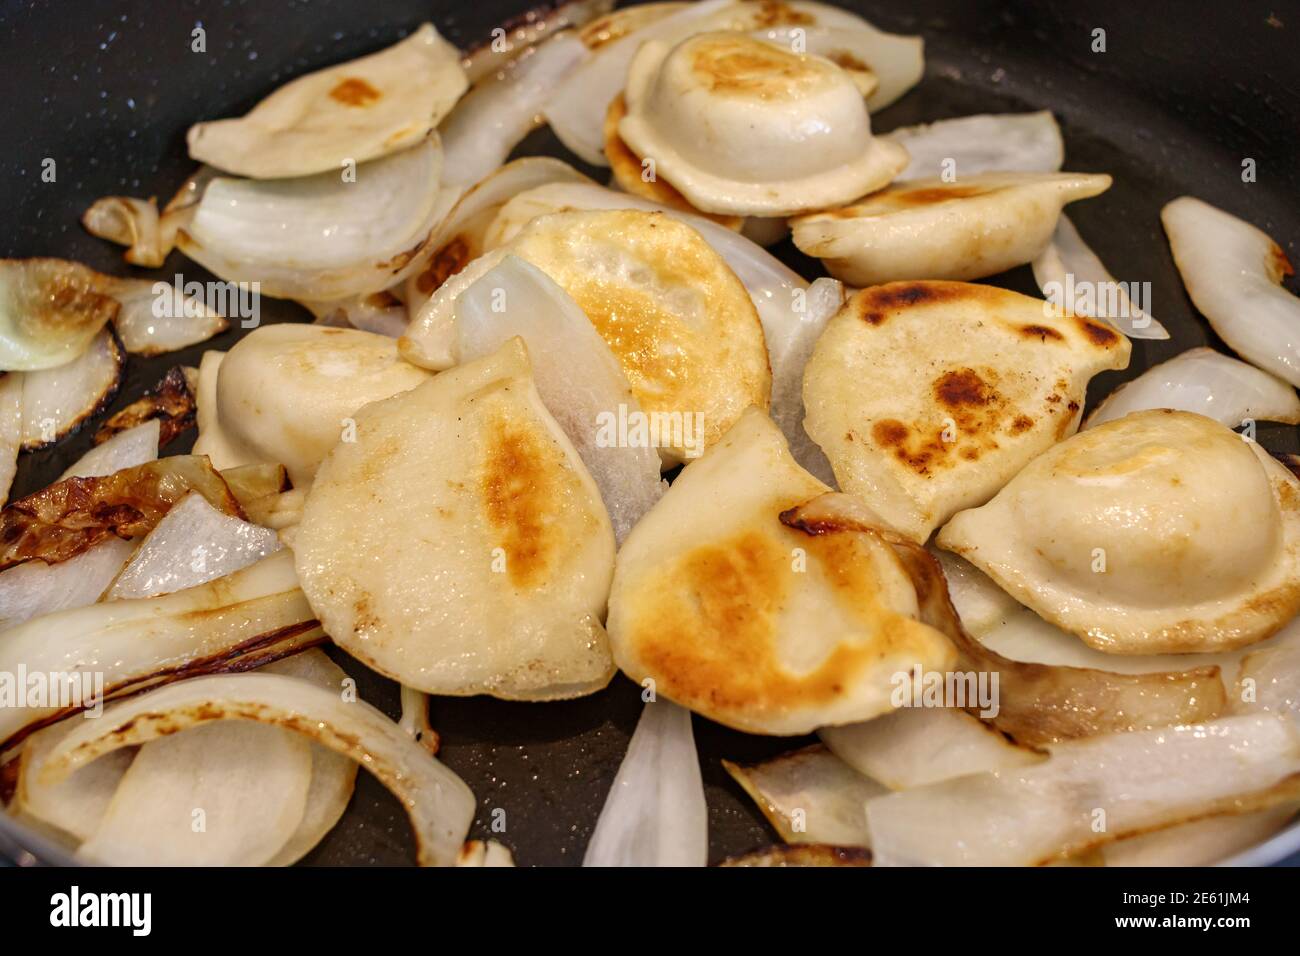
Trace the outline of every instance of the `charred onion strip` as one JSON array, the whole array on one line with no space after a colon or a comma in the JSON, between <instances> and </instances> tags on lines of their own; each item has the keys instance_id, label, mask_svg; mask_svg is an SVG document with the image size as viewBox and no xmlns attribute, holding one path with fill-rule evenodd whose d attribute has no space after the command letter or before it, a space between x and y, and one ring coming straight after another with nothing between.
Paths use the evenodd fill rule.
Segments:
<instances>
[{"instance_id":1,"label":"charred onion strip","mask_svg":"<svg viewBox=\"0 0 1300 956\"><path fill-rule=\"evenodd\" d=\"M176 502L192 491L200 494L219 511L241 518L244 512L226 484L204 456L175 456L96 478L68 478L10 504L0 512L0 570L37 558L53 564L70 558L114 534L125 539L149 532Z\"/></svg>"},{"instance_id":2,"label":"charred onion strip","mask_svg":"<svg viewBox=\"0 0 1300 956\"><path fill-rule=\"evenodd\" d=\"M118 433L152 420L159 420L161 428L158 447L164 447L184 431L194 427L196 420L196 402L190 370L180 366L170 368L160 381L140 398L110 416L96 432L95 443L102 443Z\"/></svg>"}]
</instances>

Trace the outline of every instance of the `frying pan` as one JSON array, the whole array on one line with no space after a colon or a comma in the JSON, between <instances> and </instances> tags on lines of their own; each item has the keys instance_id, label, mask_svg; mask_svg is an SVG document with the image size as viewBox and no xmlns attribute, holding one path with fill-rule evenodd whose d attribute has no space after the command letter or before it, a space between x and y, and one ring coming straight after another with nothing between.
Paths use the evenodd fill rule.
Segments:
<instances>
[{"instance_id":1,"label":"frying pan","mask_svg":"<svg viewBox=\"0 0 1300 956\"><path fill-rule=\"evenodd\" d=\"M1294 154L1300 103L1300 6L1292 2L1147 4L1073 0L1057 3L954 0L833 0L891 31L925 35L927 76L917 89L872 120L877 130L970 113L1053 109L1064 131L1068 170L1114 174L1110 192L1070 208L1076 225L1120 280L1151 282L1154 313L1173 335L1169 342L1134 341L1131 368L1094 379L1092 400L1153 364L1197 345L1223 346L1187 300L1160 227L1158 212L1167 200L1189 192L1262 227L1300 262L1300 166ZM119 250L82 232L78 217L95 198L112 194L168 196L192 170L183 135L193 121L241 114L277 85L294 76L385 47L428 18L462 48L485 40L493 27L525 11L531 0L207 0L1 1L0 39L6 94L0 101L0 208L6 212L2 256L50 255L79 260L101 271L126 274ZM640 711L639 689L621 676L604 692L579 701L527 705L484 698L434 699L430 715L443 740L441 758L470 784L481 805L471 836L497 838L512 848L520 865L578 864ZM696 717L695 731L708 798L711 861L777 841L775 835L721 767L720 760L757 761L807 742L742 735ZM304 864L406 864L415 860L405 813L380 785L362 772L349 812ZM243 332L238 327L202 345L151 360L133 356L110 413L135 399L175 363L196 365L204 349L229 349ZM50 449L22 457L14 490L19 496L50 483L91 445L93 426ZM65 862L64 855L0 814L0 851L21 862ZM394 717L399 711L397 686L331 650L357 681L360 694ZM1245 863L1275 863L1300 849L1300 826L1241 857ZM1292 427L1260 424L1257 438L1274 453L1300 450ZM204 281L213 277L176 253L163 269L138 275ZM262 322L304 321L308 314L290 302L262 301ZM522 143L519 153L566 155L544 128ZM1027 266L987 281L1037 296ZM819 267L786 244L774 251L811 279ZM191 53L191 30L206 30L207 53ZM56 160L56 182L41 181L44 159ZM1255 160L1256 182L1242 182L1244 159ZM496 809L505 810L505 832L490 831ZM192 435L168 448L185 452ZM1106 51L1094 49L1102 29Z\"/></svg>"}]
</instances>

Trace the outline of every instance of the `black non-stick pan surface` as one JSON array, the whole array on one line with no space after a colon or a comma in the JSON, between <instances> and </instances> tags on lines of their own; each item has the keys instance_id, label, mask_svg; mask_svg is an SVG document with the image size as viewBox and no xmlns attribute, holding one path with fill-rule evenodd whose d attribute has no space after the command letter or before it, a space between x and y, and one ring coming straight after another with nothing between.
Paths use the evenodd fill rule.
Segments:
<instances>
[{"instance_id":1,"label":"black non-stick pan surface","mask_svg":"<svg viewBox=\"0 0 1300 956\"><path fill-rule=\"evenodd\" d=\"M977 112L1053 109L1064 131L1068 170L1111 173L1116 183L1104 196L1071 206L1071 218L1119 280L1152 283L1152 312L1173 334L1166 342L1134 341L1131 368L1095 379L1093 396L1192 346L1220 344L1186 297L1159 224L1159 208L1170 199L1189 192L1262 227L1300 262L1300 165L1296 158L1300 109L1300 5L1294 3L984 2L933 0L841 2L887 30L925 35L926 79L901 101L872 119L877 130ZM483 41L494 26L527 10L530 0L68 0L4 1L0 6L0 58L4 78L0 109L0 255L14 257L49 255L79 260L103 272L127 274L119 249L83 233L78 218L95 198L112 194L168 197L194 168L185 151L184 132L195 121L241 114L278 85L300 74L382 48L428 19L462 48ZM574 702L523 705L484 698L434 700L431 717L443 740L442 759L468 782L481 804L471 836L493 836L512 848L520 865L578 864L640 711L639 689L620 676L605 692ZM696 717L695 730L710 808L711 861L776 841L775 835L721 767L722 758L748 761L774 755L806 741L745 736ZM383 788L363 772L345 819L304 862L308 864L405 864L415 859L405 814ZM228 349L243 332L236 328L202 345L153 360L131 357L126 380L109 413L135 399L173 364L197 364L204 349ZM92 427L48 450L23 456L13 494L22 495L47 484L91 446ZM394 716L399 712L397 686L331 650L357 680L361 695ZM138 275L206 281L213 277L176 253L163 270ZM1298 451L1295 428L1264 424L1258 438L1272 451ZM292 303L262 300L262 322L305 321L308 314ZM532 135L518 152L568 156L545 128ZM1026 266L987 281L1037 295ZM811 279L819 266L786 244L775 251ZM206 31L206 53L191 52L191 33L199 25ZM56 182L41 181L45 159L55 159ZM504 810L505 832L491 832L495 809ZM1255 182L1243 182L1243 160L1254 159ZM168 449L185 451L192 435Z\"/></svg>"}]
</instances>

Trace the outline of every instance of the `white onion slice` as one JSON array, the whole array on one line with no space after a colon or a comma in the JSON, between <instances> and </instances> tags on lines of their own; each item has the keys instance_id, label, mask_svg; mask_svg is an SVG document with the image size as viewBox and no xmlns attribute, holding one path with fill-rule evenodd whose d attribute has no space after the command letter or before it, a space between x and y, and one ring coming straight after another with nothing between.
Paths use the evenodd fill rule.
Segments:
<instances>
[{"instance_id":1,"label":"white onion slice","mask_svg":"<svg viewBox=\"0 0 1300 956\"><path fill-rule=\"evenodd\" d=\"M109 330L104 329L80 356L65 365L23 374L23 449L34 450L53 443L75 431L109 402L120 384L125 360L123 351Z\"/></svg>"},{"instance_id":2,"label":"white onion slice","mask_svg":"<svg viewBox=\"0 0 1300 956\"><path fill-rule=\"evenodd\" d=\"M50 784L42 780L41 772L50 753L60 741L85 721L80 717L73 717L36 732L25 742L20 759L18 782L10 812L21 812L57 829L80 843L93 833L109 806L121 780L136 755L133 749L119 749L85 766L59 783Z\"/></svg>"},{"instance_id":3,"label":"white onion slice","mask_svg":"<svg viewBox=\"0 0 1300 956\"><path fill-rule=\"evenodd\" d=\"M354 181L347 181L346 170L293 179L263 181L216 178L209 183L187 229L178 232L177 243L186 255L227 281L259 284L262 294L305 300L332 300L378 292L399 282L416 269L433 228L448 210L439 203L442 153L436 133L423 142L402 152L356 167Z\"/></svg>"},{"instance_id":4,"label":"white onion slice","mask_svg":"<svg viewBox=\"0 0 1300 956\"><path fill-rule=\"evenodd\" d=\"M394 793L409 814L415 835L419 862L423 865L453 865L476 812L474 795L459 777L430 755L378 710L361 700L346 702L340 694L289 677L264 673L203 677L174 684L113 706L99 720L87 721L59 743L47 761L43 776L51 782L122 746L143 742L217 720L252 720L293 730L363 765Z\"/></svg>"},{"instance_id":5,"label":"white onion slice","mask_svg":"<svg viewBox=\"0 0 1300 956\"><path fill-rule=\"evenodd\" d=\"M895 129L884 137L905 146L911 156L911 162L896 180L939 178L949 171L958 178L988 172L1055 172L1061 169L1064 158L1064 145L1059 127L1051 111L1018 114L979 114Z\"/></svg>"},{"instance_id":6,"label":"white onion slice","mask_svg":"<svg viewBox=\"0 0 1300 956\"><path fill-rule=\"evenodd\" d=\"M229 322L200 299L187 296L174 285L163 282L105 277L100 289L119 302L120 308L113 323L124 348L130 353L150 356L172 351L202 342L226 330Z\"/></svg>"},{"instance_id":7,"label":"white onion slice","mask_svg":"<svg viewBox=\"0 0 1300 956\"><path fill-rule=\"evenodd\" d=\"M237 720L203 725L144 745L106 820L80 854L101 863L156 865L290 865L311 849L337 822L351 796L357 768L353 761L285 729ZM287 675L339 694L345 674L319 650L310 650L264 667L260 672ZM56 790L81 779L125 751L118 750L103 757L69 777ZM195 835L190 807L203 809L205 830ZM259 766L270 768L270 773L255 774ZM39 765L28 775L39 779ZM58 725L76 727L76 719Z\"/></svg>"},{"instance_id":8,"label":"white onion slice","mask_svg":"<svg viewBox=\"0 0 1300 956\"><path fill-rule=\"evenodd\" d=\"M292 555L284 550L230 576L169 595L145 599L106 602L49 614L8 630L0 644L0 672L51 675L101 675L105 694L142 681L243 653L258 643L290 638L310 627L314 617L298 586ZM0 707L0 748L30 725L64 710L49 698L40 706Z\"/></svg>"},{"instance_id":9,"label":"white onion slice","mask_svg":"<svg viewBox=\"0 0 1300 956\"><path fill-rule=\"evenodd\" d=\"M59 481L71 477L101 477L157 459L162 425L158 419L152 419L142 424L120 432L91 449L61 475Z\"/></svg>"},{"instance_id":10,"label":"white onion slice","mask_svg":"<svg viewBox=\"0 0 1300 956\"><path fill-rule=\"evenodd\" d=\"M1045 297L1077 314L1105 320L1133 339L1169 339L1169 333L1161 324L1132 301L1124 284L1117 282L1097 256L1084 241L1068 217L1062 213L1049 243L1032 263L1035 280Z\"/></svg>"},{"instance_id":11,"label":"white onion slice","mask_svg":"<svg viewBox=\"0 0 1300 956\"><path fill-rule=\"evenodd\" d=\"M1054 745L1049 760L1026 768L967 776L870 800L865 807L877 865L1033 865L1074 854L1134 834L1219 813L1246 813L1296 799L1298 782L1287 779L1300 771L1300 734L1285 721L1268 715L1228 717L1204 724L1116 734Z\"/></svg>"},{"instance_id":12,"label":"white onion slice","mask_svg":"<svg viewBox=\"0 0 1300 956\"><path fill-rule=\"evenodd\" d=\"M1184 867L1213 865L1262 842L1286 824L1296 813L1299 805L1292 803L1252 813L1237 815L1219 815L1123 839L1102 848L1102 858L1107 867Z\"/></svg>"},{"instance_id":13,"label":"white onion slice","mask_svg":"<svg viewBox=\"0 0 1300 956\"><path fill-rule=\"evenodd\" d=\"M821 448L813 442L804 429L803 373L817 341L827 324L843 305L845 294L843 285L835 279L819 278L808 288L802 309L793 310L794 321L779 326L774 323L770 333L764 326L772 374L770 415L786 437L791 453L799 464L829 487L838 488L830 464Z\"/></svg>"},{"instance_id":14,"label":"white onion slice","mask_svg":"<svg viewBox=\"0 0 1300 956\"><path fill-rule=\"evenodd\" d=\"M583 161L596 166L608 166L603 150L603 124L609 104L623 89L630 61L643 42L652 39L680 39L699 29L708 29L709 18L733 5L734 0L704 0L646 25L601 47L561 83L544 107L545 118L561 142Z\"/></svg>"},{"instance_id":15,"label":"white onion slice","mask_svg":"<svg viewBox=\"0 0 1300 956\"><path fill-rule=\"evenodd\" d=\"M337 823L345 811L353 793L358 766L350 757L313 741L310 745L312 760L311 780L302 821L295 832L267 866L291 866L312 850ZM259 668L259 673L280 675L302 680L335 694L343 693L347 676L321 649L311 649Z\"/></svg>"},{"instance_id":16,"label":"white onion slice","mask_svg":"<svg viewBox=\"0 0 1300 956\"><path fill-rule=\"evenodd\" d=\"M444 183L467 187L479 182L503 164L515 146L541 122L541 113L565 78L591 55L584 45L572 32L555 36L524 52L496 75L487 77L471 90L444 121L440 129L445 154L443 176Z\"/></svg>"},{"instance_id":17,"label":"white onion slice","mask_svg":"<svg viewBox=\"0 0 1300 956\"><path fill-rule=\"evenodd\" d=\"M262 179L305 176L338 171L343 164L364 162L390 155L420 142L452 108L468 85L457 49L442 38L432 24L424 23L401 41L381 51L299 77L276 90L243 117L196 124L188 130L187 141L191 158L239 175Z\"/></svg>"},{"instance_id":18,"label":"white onion slice","mask_svg":"<svg viewBox=\"0 0 1300 956\"><path fill-rule=\"evenodd\" d=\"M1176 264L1191 300L1223 340L1246 361L1296 386L1300 386L1300 300L1281 285L1283 277L1294 272L1284 252L1265 232L1242 220L1195 198L1183 196L1164 206L1161 217Z\"/></svg>"},{"instance_id":19,"label":"white onion slice","mask_svg":"<svg viewBox=\"0 0 1300 956\"><path fill-rule=\"evenodd\" d=\"M0 502L6 501L17 470L17 459L22 447L22 399L24 373L10 372L0 375Z\"/></svg>"},{"instance_id":20,"label":"white onion slice","mask_svg":"<svg viewBox=\"0 0 1300 956\"><path fill-rule=\"evenodd\" d=\"M466 51L462 58L462 64L471 83L475 83L503 69L531 47L570 27L581 27L608 14L614 4L614 0L570 0L559 3L544 2L501 25L504 36L497 36L495 30L492 38Z\"/></svg>"},{"instance_id":21,"label":"white onion slice","mask_svg":"<svg viewBox=\"0 0 1300 956\"><path fill-rule=\"evenodd\" d=\"M78 263L58 259L40 258L20 260L0 260L0 371L31 371L66 366L90 348L95 337L118 312L119 304L101 289L103 277Z\"/></svg>"},{"instance_id":22,"label":"white onion slice","mask_svg":"<svg viewBox=\"0 0 1300 956\"><path fill-rule=\"evenodd\" d=\"M311 751L306 739L278 728L245 721L228 721L196 727L146 743L128 768L98 826L78 850L78 857L94 864L130 866L253 866L265 864L291 838L303 818L311 776Z\"/></svg>"},{"instance_id":23,"label":"white onion slice","mask_svg":"<svg viewBox=\"0 0 1300 956\"><path fill-rule=\"evenodd\" d=\"M110 586L133 552L134 544L114 536L65 561L52 564L39 560L30 561L0 572L0 630L12 628L30 619L58 611L86 606L97 601Z\"/></svg>"},{"instance_id":24,"label":"white onion slice","mask_svg":"<svg viewBox=\"0 0 1300 956\"><path fill-rule=\"evenodd\" d=\"M704 866L708 860L707 809L689 711L661 697L646 704L589 842L584 859L583 866Z\"/></svg>"},{"instance_id":25,"label":"white onion slice","mask_svg":"<svg viewBox=\"0 0 1300 956\"><path fill-rule=\"evenodd\" d=\"M1012 743L992 727L963 710L943 708L908 708L857 724L819 730L819 736L835 755L855 770L895 790L908 789L974 773L1012 769L1039 762L1044 758L1041 753Z\"/></svg>"},{"instance_id":26,"label":"white onion slice","mask_svg":"<svg viewBox=\"0 0 1300 956\"><path fill-rule=\"evenodd\" d=\"M1259 712L1287 716L1300 726L1300 619L1296 619L1283 631L1283 639L1274 641L1262 649L1254 649L1242 659L1232 700L1235 710L1247 713Z\"/></svg>"},{"instance_id":27,"label":"white onion slice","mask_svg":"<svg viewBox=\"0 0 1300 956\"><path fill-rule=\"evenodd\" d=\"M1291 424L1300 423L1300 399L1291 385L1246 363L1204 347L1189 350L1151 368L1135 379L1120 386L1089 414L1083 426L1087 428L1120 418L1132 412L1146 409L1169 408L1198 413L1233 428L1254 420L1276 421Z\"/></svg>"},{"instance_id":28,"label":"white onion slice","mask_svg":"<svg viewBox=\"0 0 1300 956\"><path fill-rule=\"evenodd\" d=\"M275 532L221 512L206 501L202 495L191 493L170 509L145 538L136 554L114 583L106 596L108 600L148 598L196 586L245 568L279 549L281 545Z\"/></svg>"},{"instance_id":29,"label":"white onion slice","mask_svg":"<svg viewBox=\"0 0 1300 956\"><path fill-rule=\"evenodd\" d=\"M638 417L642 412L619 362L580 307L545 273L518 257L509 255L455 299L456 349L460 363L490 356L516 335L526 342L536 386L543 402L574 445L600 491L619 543L623 541L640 517L660 499L667 485L660 479L660 457L656 448L601 445L601 416L625 414ZM503 310L493 308L503 300Z\"/></svg>"},{"instance_id":30,"label":"white onion slice","mask_svg":"<svg viewBox=\"0 0 1300 956\"><path fill-rule=\"evenodd\" d=\"M825 747L814 745L753 765L740 765L724 760L724 767L754 801L785 842L866 847L870 846L863 806L867 800L888 793L887 788L858 772Z\"/></svg>"}]
</instances>

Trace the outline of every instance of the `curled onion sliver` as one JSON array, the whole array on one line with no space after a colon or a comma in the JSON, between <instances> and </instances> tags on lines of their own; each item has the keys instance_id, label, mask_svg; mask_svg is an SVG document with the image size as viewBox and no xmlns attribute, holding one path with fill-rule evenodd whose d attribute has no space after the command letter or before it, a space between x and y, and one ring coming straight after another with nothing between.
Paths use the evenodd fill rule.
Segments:
<instances>
[{"instance_id":1,"label":"curled onion sliver","mask_svg":"<svg viewBox=\"0 0 1300 956\"><path fill-rule=\"evenodd\" d=\"M249 720L293 730L359 763L376 776L398 798L411 819L420 865L454 865L475 813L475 796L461 779L414 741L384 714L362 700L346 701L341 695L287 676L261 673L205 677L177 683L112 707L100 718L74 730L50 753L42 774L53 782L109 752L213 721L237 719Z\"/></svg>"}]
</instances>

